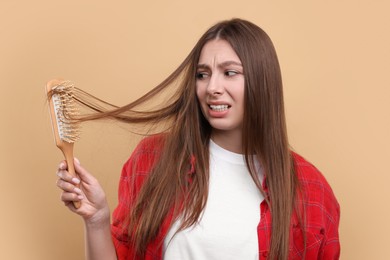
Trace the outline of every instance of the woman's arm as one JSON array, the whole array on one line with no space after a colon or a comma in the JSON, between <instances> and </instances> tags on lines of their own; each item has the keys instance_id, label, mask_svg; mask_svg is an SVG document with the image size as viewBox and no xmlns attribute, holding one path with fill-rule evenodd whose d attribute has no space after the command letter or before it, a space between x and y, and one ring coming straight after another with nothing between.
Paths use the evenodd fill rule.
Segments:
<instances>
[{"instance_id":1,"label":"woman's arm","mask_svg":"<svg viewBox=\"0 0 390 260\"><path fill-rule=\"evenodd\" d=\"M67 167L66 162L61 162L57 174L59 178L56 185L62 190L61 199L68 208L73 212L81 216L84 219L85 233L86 259L91 260L101 260L117 259L115 249L112 241L110 229L110 212L105 194L98 181L84 168L80 164L78 160L75 160L75 168L79 178L72 177L67 171ZM77 210L73 204L76 201L81 201L81 205Z\"/></svg>"},{"instance_id":2,"label":"woman's arm","mask_svg":"<svg viewBox=\"0 0 390 260\"><path fill-rule=\"evenodd\" d=\"M108 223L104 224L99 227L95 227L91 226L86 223L85 226L85 241L86 255L86 259L91 260L107 259L108 260L116 260L117 258L114 246L111 238L110 225L109 220Z\"/></svg>"}]
</instances>

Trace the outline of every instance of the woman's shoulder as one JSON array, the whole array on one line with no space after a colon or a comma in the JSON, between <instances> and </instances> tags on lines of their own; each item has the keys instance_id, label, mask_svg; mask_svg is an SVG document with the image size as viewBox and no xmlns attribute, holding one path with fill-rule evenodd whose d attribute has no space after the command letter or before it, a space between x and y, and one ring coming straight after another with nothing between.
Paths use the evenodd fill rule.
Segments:
<instances>
[{"instance_id":1,"label":"woman's shoulder","mask_svg":"<svg viewBox=\"0 0 390 260\"><path fill-rule=\"evenodd\" d=\"M338 256L340 251L338 229L340 217L340 206L329 184L321 172L311 163L297 153L292 153L295 167L295 171L298 181L298 197L299 205L303 205L303 209L305 213L304 220L306 238L306 258L314 259L321 255L326 258L332 255L332 259ZM298 248L302 248L303 239L300 228L295 228L293 232L294 236L292 240L294 251ZM293 227L299 227L300 222L297 214L294 214Z\"/></svg>"},{"instance_id":2,"label":"woman's shoulder","mask_svg":"<svg viewBox=\"0 0 390 260\"><path fill-rule=\"evenodd\" d=\"M339 211L339 205L332 189L328 182L324 176L316 166L315 166L300 155L294 152L292 154L294 159L295 171L299 184L300 189L304 192L306 204L307 203L318 206L331 211Z\"/></svg>"},{"instance_id":3,"label":"woman's shoulder","mask_svg":"<svg viewBox=\"0 0 390 260\"><path fill-rule=\"evenodd\" d=\"M130 171L130 166L134 171L134 167L142 171L148 170L149 172L151 166L153 165L156 160L161 154L162 148L164 144L165 137L162 133L157 135L151 135L144 138L140 141L133 151L131 155L125 163L123 168L128 168Z\"/></svg>"},{"instance_id":4,"label":"woman's shoulder","mask_svg":"<svg viewBox=\"0 0 390 260\"><path fill-rule=\"evenodd\" d=\"M157 135L153 135L147 136L141 139L141 140L136 146L131 155L129 159L131 159L135 157L144 156L151 156L154 154L160 154L164 144L165 136L166 135L160 134L155 134Z\"/></svg>"},{"instance_id":5,"label":"woman's shoulder","mask_svg":"<svg viewBox=\"0 0 390 260\"><path fill-rule=\"evenodd\" d=\"M164 134L155 134L157 135L153 135L147 136L140 141L136 147L134 151L134 152L145 153L143 152L148 152L161 151L165 139L166 139Z\"/></svg>"},{"instance_id":6,"label":"woman's shoulder","mask_svg":"<svg viewBox=\"0 0 390 260\"><path fill-rule=\"evenodd\" d=\"M325 178L318 168L311 163L302 156L294 152L292 154L294 161L295 171L297 175L298 180L302 183L305 184L317 184L326 186L330 188L330 186Z\"/></svg>"}]
</instances>

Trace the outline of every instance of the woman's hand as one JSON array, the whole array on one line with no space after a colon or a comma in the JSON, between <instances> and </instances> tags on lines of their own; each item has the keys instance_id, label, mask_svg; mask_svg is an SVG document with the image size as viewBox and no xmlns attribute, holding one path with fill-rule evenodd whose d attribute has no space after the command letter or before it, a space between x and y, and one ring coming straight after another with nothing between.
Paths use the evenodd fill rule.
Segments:
<instances>
[{"instance_id":1,"label":"woman's hand","mask_svg":"<svg viewBox=\"0 0 390 260\"><path fill-rule=\"evenodd\" d=\"M72 176L68 173L66 161L60 163L57 173L58 178L57 182L57 186L62 190L61 199L68 208L73 212L83 217L86 224L91 227L100 227L98 226L109 224L110 220L110 213L105 194L99 183L86 169L81 166L79 161L75 158L75 168L78 178ZM74 208L73 202L77 202L81 202L81 206L78 208Z\"/></svg>"}]
</instances>

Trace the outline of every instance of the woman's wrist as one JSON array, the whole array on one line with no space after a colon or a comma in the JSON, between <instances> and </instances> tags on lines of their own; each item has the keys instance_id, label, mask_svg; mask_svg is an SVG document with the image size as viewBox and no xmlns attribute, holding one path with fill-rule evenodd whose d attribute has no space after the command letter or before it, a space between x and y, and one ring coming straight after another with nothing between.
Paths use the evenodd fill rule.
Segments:
<instances>
[{"instance_id":1,"label":"woman's wrist","mask_svg":"<svg viewBox=\"0 0 390 260\"><path fill-rule=\"evenodd\" d=\"M92 259L96 260L100 259L104 260L111 259L117 259L114 246L112 239L111 234L110 218L108 213L108 217L100 218L99 217L98 221L91 219L85 221L85 237L86 255L86 259Z\"/></svg>"},{"instance_id":2,"label":"woman's wrist","mask_svg":"<svg viewBox=\"0 0 390 260\"><path fill-rule=\"evenodd\" d=\"M101 212L98 213L94 216L88 218L84 218L84 223L86 228L89 229L101 229L106 227L110 227L110 212L108 208L106 209L105 209Z\"/></svg>"}]
</instances>

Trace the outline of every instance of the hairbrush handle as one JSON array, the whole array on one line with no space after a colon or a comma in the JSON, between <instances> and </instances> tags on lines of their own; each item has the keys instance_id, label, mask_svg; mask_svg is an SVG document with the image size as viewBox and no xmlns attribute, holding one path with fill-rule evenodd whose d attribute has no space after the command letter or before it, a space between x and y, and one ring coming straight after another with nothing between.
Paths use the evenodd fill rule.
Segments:
<instances>
[{"instance_id":1,"label":"hairbrush handle","mask_svg":"<svg viewBox=\"0 0 390 260\"><path fill-rule=\"evenodd\" d=\"M76 172L75 169L74 164L73 147L73 143L69 143L63 142L57 146L62 152L64 156L67 163L68 172L74 177L78 177ZM73 204L75 207L76 208L80 208L81 204L81 202L79 201L74 201ZM75 186L79 188L80 185L77 185Z\"/></svg>"}]
</instances>

